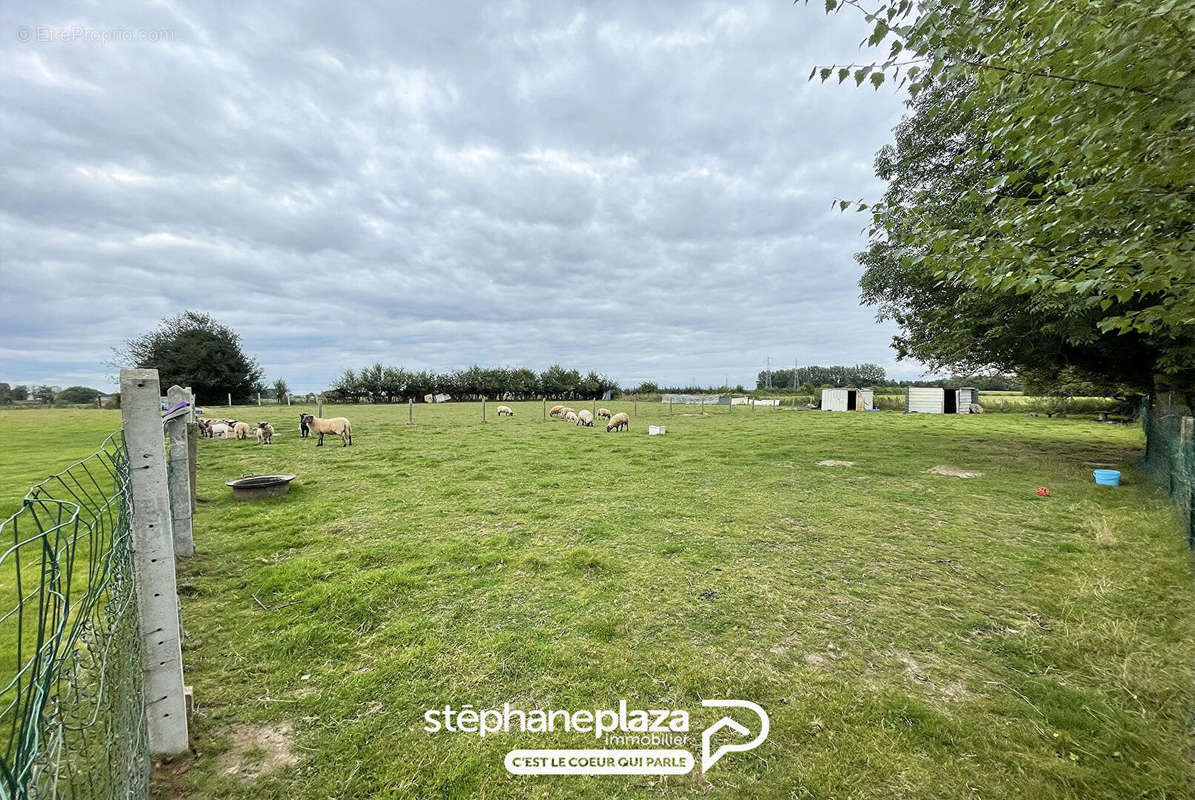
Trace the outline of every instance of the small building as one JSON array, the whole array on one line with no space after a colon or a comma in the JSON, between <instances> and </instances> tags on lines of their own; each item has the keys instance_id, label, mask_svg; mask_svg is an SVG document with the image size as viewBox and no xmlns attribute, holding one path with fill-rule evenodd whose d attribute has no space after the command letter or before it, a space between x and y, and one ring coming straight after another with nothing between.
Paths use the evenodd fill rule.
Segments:
<instances>
[{"instance_id":1,"label":"small building","mask_svg":"<svg viewBox=\"0 0 1195 800\"><path fill-rule=\"evenodd\" d=\"M424 403L442 403L447 402L452 398L447 394L440 393L436 394L426 394L424 397Z\"/></svg>"},{"instance_id":2,"label":"small building","mask_svg":"<svg viewBox=\"0 0 1195 800\"><path fill-rule=\"evenodd\" d=\"M873 391L868 389L846 388L828 388L822 390L821 401L821 411L867 411L873 409Z\"/></svg>"},{"instance_id":3,"label":"small building","mask_svg":"<svg viewBox=\"0 0 1195 800\"><path fill-rule=\"evenodd\" d=\"M945 388L938 387L910 387L906 391L906 411L910 413L969 414L971 405L978 403L978 390L973 387Z\"/></svg>"}]
</instances>

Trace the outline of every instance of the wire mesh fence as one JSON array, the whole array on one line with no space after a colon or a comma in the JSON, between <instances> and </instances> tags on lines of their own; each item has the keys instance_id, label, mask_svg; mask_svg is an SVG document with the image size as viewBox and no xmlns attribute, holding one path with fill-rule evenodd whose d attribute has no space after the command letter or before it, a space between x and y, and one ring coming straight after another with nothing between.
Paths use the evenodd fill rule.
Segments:
<instances>
[{"instance_id":1,"label":"wire mesh fence","mask_svg":"<svg viewBox=\"0 0 1195 800\"><path fill-rule=\"evenodd\" d=\"M1151 478L1167 489L1178 504L1186 525L1189 545L1195 546L1195 445L1192 441L1192 431L1195 426L1190 406L1175 403L1171 395L1164 395L1148 399L1143 402L1141 414L1147 442L1146 455L1142 465Z\"/></svg>"},{"instance_id":2,"label":"wire mesh fence","mask_svg":"<svg viewBox=\"0 0 1195 800\"><path fill-rule=\"evenodd\" d=\"M0 557L0 613L0 709L0 798L144 798L148 790L149 758L141 673L141 651L131 543L129 465L122 434L115 433L103 442L97 452L30 489L19 512L0 524L0 540L8 546Z\"/></svg>"}]
</instances>

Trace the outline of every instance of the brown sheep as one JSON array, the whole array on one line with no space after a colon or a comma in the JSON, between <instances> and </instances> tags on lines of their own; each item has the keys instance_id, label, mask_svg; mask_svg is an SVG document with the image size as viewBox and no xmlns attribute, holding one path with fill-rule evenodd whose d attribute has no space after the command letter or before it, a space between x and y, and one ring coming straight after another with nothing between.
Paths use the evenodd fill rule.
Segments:
<instances>
[{"instance_id":1,"label":"brown sheep","mask_svg":"<svg viewBox=\"0 0 1195 800\"><path fill-rule=\"evenodd\" d=\"M597 419L608 419L612 416L612 412L606 408L599 408L597 411Z\"/></svg>"},{"instance_id":2,"label":"brown sheep","mask_svg":"<svg viewBox=\"0 0 1195 800\"><path fill-rule=\"evenodd\" d=\"M560 405L556 405L551 408L549 415L550 417L555 418L562 415L564 406Z\"/></svg>"},{"instance_id":3,"label":"brown sheep","mask_svg":"<svg viewBox=\"0 0 1195 800\"><path fill-rule=\"evenodd\" d=\"M611 417L606 429L609 432L621 430L629 430L629 416L624 412L619 412Z\"/></svg>"},{"instance_id":4,"label":"brown sheep","mask_svg":"<svg viewBox=\"0 0 1195 800\"><path fill-rule=\"evenodd\" d=\"M323 445L323 439L326 434L339 435L342 439L342 447L352 445L351 424L347 418L319 418L306 413L305 420L310 431L318 436L317 447Z\"/></svg>"}]
</instances>

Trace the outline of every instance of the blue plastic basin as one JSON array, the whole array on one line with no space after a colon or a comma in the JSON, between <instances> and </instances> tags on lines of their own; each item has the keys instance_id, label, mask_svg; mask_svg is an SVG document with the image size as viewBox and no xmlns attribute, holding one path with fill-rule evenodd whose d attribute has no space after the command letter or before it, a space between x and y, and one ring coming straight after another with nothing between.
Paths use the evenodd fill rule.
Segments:
<instances>
[{"instance_id":1,"label":"blue plastic basin","mask_svg":"<svg viewBox=\"0 0 1195 800\"><path fill-rule=\"evenodd\" d=\"M1113 486L1119 486L1121 473L1117 470L1101 469L1096 469L1093 473L1096 483L1100 485Z\"/></svg>"}]
</instances>

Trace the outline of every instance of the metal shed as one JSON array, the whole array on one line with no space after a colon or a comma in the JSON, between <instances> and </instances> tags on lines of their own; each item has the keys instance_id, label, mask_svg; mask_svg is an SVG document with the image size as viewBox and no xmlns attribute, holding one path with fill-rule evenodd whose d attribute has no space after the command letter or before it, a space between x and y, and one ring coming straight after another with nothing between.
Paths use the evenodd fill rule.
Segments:
<instances>
[{"instance_id":1,"label":"metal shed","mask_svg":"<svg viewBox=\"0 0 1195 800\"><path fill-rule=\"evenodd\" d=\"M844 388L830 388L822 390L821 401L821 411L858 411L871 410L873 406L873 391L868 389Z\"/></svg>"},{"instance_id":2,"label":"metal shed","mask_svg":"<svg viewBox=\"0 0 1195 800\"><path fill-rule=\"evenodd\" d=\"M935 387L908 387L906 391L906 411L910 413L963 414L970 413L970 405L978 402L978 390L972 387L947 388Z\"/></svg>"}]
</instances>

